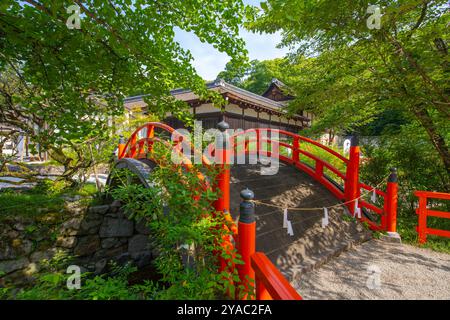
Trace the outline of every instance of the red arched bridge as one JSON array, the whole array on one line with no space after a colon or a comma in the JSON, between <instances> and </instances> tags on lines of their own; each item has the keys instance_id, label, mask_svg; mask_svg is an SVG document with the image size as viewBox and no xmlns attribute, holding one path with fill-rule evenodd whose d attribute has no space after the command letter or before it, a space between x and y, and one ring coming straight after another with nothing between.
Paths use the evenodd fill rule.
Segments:
<instances>
[{"instance_id":1,"label":"red arched bridge","mask_svg":"<svg viewBox=\"0 0 450 320\"><path fill-rule=\"evenodd\" d=\"M237 269L243 284L248 277L256 281L256 299L302 299L286 278L295 279L296 272L320 262L320 258L325 253L347 244L349 239L365 240L370 235L360 222L367 225L371 230L396 232L397 192L397 178L394 170L383 184L375 187L362 183L359 178L360 152L357 139L353 139L348 158L313 140L285 131L266 128L259 128L228 134L228 124L221 122L215 143L210 144L206 152L196 156L206 166L220 166L220 172L214 185L220 190L220 197L215 203L215 210L225 215L229 221L235 221L232 227L233 239L224 239L223 247L236 246L245 264ZM150 187L148 178L153 167L158 164L158 159L153 159L151 153L154 142L161 142L173 148L181 155L188 154L187 149L194 149L187 138L165 124L157 123L148 123L135 131L126 143L122 140L119 145L116 168L125 168L134 172L146 187ZM268 169L269 161L279 161L277 175L261 175L261 170ZM193 161L193 156L184 156L183 165L189 168ZM236 162L245 158L244 165L227 165ZM107 183L113 184L111 177ZM354 220L345 216L354 216ZM372 199L365 199L366 194Z\"/></svg>"}]
</instances>

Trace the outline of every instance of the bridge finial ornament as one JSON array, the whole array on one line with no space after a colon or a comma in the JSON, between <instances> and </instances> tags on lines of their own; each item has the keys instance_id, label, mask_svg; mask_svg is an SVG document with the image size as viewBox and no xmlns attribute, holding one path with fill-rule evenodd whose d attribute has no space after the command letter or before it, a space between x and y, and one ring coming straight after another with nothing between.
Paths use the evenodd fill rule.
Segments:
<instances>
[{"instance_id":1,"label":"bridge finial ornament","mask_svg":"<svg viewBox=\"0 0 450 320\"><path fill-rule=\"evenodd\" d=\"M397 168L393 167L394 168L390 168L391 173L388 179L388 182L398 182L398 179Z\"/></svg>"},{"instance_id":2,"label":"bridge finial ornament","mask_svg":"<svg viewBox=\"0 0 450 320\"><path fill-rule=\"evenodd\" d=\"M255 206L253 202L252 201L254 198L254 194L251 190L247 188L247 189L241 191L240 195L243 200L240 205L240 215L239 222L245 223L249 224L255 222Z\"/></svg>"},{"instance_id":3,"label":"bridge finial ornament","mask_svg":"<svg viewBox=\"0 0 450 320\"><path fill-rule=\"evenodd\" d=\"M222 122L218 123L218 129L222 132L224 132L230 128L229 124L225 121L220 121Z\"/></svg>"},{"instance_id":4,"label":"bridge finial ornament","mask_svg":"<svg viewBox=\"0 0 450 320\"><path fill-rule=\"evenodd\" d=\"M356 134L355 134L350 138L351 142L351 146L359 146L359 136Z\"/></svg>"}]
</instances>

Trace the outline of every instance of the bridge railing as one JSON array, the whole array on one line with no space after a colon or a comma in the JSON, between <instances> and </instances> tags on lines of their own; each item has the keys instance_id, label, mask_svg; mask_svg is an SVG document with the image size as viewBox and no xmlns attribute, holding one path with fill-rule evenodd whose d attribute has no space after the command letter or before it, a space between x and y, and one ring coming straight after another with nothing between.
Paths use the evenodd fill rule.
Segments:
<instances>
[{"instance_id":1,"label":"bridge railing","mask_svg":"<svg viewBox=\"0 0 450 320\"><path fill-rule=\"evenodd\" d=\"M121 137L118 148L118 159L125 158L147 158L150 151L152 151L153 144L158 141L169 145L175 149L179 155L179 156L183 158L182 163L185 165L192 165L191 159L190 159L184 155L183 148L188 148L195 153L196 151L189 139L188 139L179 132L171 127L162 123L152 122L143 125L134 131L126 143L122 137ZM211 164L207 158L201 155L202 164L209 166ZM166 133L166 140L161 136Z\"/></svg>"},{"instance_id":2,"label":"bridge railing","mask_svg":"<svg viewBox=\"0 0 450 320\"><path fill-rule=\"evenodd\" d=\"M122 138L119 143L118 154L118 158L120 159L125 157L130 158L136 158L140 154L144 154L151 147L151 141L155 136L155 129L160 129L169 133L170 134L174 133L174 129L167 125L160 123L147 123L134 131L126 143ZM143 150L146 148L147 150Z\"/></svg>"},{"instance_id":3,"label":"bridge railing","mask_svg":"<svg viewBox=\"0 0 450 320\"><path fill-rule=\"evenodd\" d=\"M221 194L215 205L216 211L228 216L230 211L230 172L228 164L230 159L242 152L246 154L254 153L271 157L274 152L279 160L291 164L308 174L324 186L340 200L344 201L352 215L360 209L369 210L381 216L379 225L363 216L361 220L366 221L372 229L377 230L396 231L397 191L397 180L396 173L392 172L388 183L386 192L373 188L359 181L360 152L357 140L353 138L348 159L331 149L313 140L283 130L259 128L240 132L230 137L226 134L229 125L223 122L218 125L222 135L222 139L216 151L215 145L210 145L207 152L226 161L219 164L221 171L215 182L215 187ZM255 254L255 238L254 203L245 200L241 205L248 205L247 209L241 206L240 219L237 232L232 229L238 251L242 257L244 264L237 266L241 281L246 287L250 287L248 281L256 278L257 296L263 297L301 299L287 281L262 253ZM153 142L158 140L154 133L157 128L172 134L174 129L163 124L155 123L149 123L137 129L126 144L119 145L119 158L126 157L136 158L147 157ZM305 149L304 144L310 144L322 150L343 163L345 173L340 170L330 163ZM359 199L361 194L361 189L372 190L384 201L382 207ZM184 138L181 134L172 141L172 146L181 153L183 147L181 143ZM227 250L233 247L230 239L223 239L222 246ZM339 183L326 174L326 169L343 182ZM202 162L209 165L210 161L202 155ZM227 265L229 261L221 261L222 266ZM283 153L279 153L282 148L290 151ZM248 139L244 136L253 133ZM312 164L305 161L305 156ZM249 213L253 210L252 214L246 214L246 209ZM237 139L243 135L244 139Z\"/></svg>"},{"instance_id":4,"label":"bridge railing","mask_svg":"<svg viewBox=\"0 0 450 320\"><path fill-rule=\"evenodd\" d=\"M417 191L413 193L419 200L419 205L416 211L418 215L418 222L417 231L420 244L421 243L426 243L427 239L427 235L433 235L450 238L450 231L430 228L427 227L427 217L434 217L450 219L450 212L447 212L429 209L427 206L429 199L450 200L450 194L448 193L431 192L421 191Z\"/></svg>"},{"instance_id":5,"label":"bridge railing","mask_svg":"<svg viewBox=\"0 0 450 320\"><path fill-rule=\"evenodd\" d=\"M229 137L231 158L238 156L242 153L263 155L270 158L275 152L280 161L293 165L306 173L325 187L338 199L345 202L350 213L354 215L359 209L379 216L379 223L362 215L360 220L367 223L372 230L396 231L397 185L396 173L392 172L388 182L386 192L363 183L359 181L360 152L358 140L353 137L349 153L349 159L343 156L334 150L311 139L286 131L267 128L258 128L239 132ZM335 162L340 162L341 170L326 160L310 152L310 146L317 148ZM360 199L362 191L376 193L377 201L373 203Z\"/></svg>"},{"instance_id":6,"label":"bridge railing","mask_svg":"<svg viewBox=\"0 0 450 320\"><path fill-rule=\"evenodd\" d=\"M256 300L302 300L302 298L294 288L290 284L287 280L272 263L264 253L256 252L251 258L251 265L255 272L256 294Z\"/></svg>"},{"instance_id":7,"label":"bridge railing","mask_svg":"<svg viewBox=\"0 0 450 320\"><path fill-rule=\"evenodd\" d=\"M215 144L209 145L209 154L228 160L243 152L247 154L254 153L269 157L275 152L281 161L293 165L309 175L325 187L338 199L345 202L348 209L353 215L360 209L373 214L371 219L361 215L361 220L369 224L371 229L376 230L395 231L397 194L396 179L395 172L390 176L395 176L395 180L388 183L386 192L372 187L359 181L360 152L357 138L352 138L348 159L334 150L313 140L287 131L267 128L257 128L239 132L229 137L224 135L224 139L229 139L226 144L217 149ZM154 135L157 129L172 135L171 145L181 153L185 147L184 137L180 134L173 136L177 131L167 125L159 123L147 123L136 130L126 144L119 144L119 159L123 157L138 158L146 158L155 141L162 141ZM229 186L230 177L229 170L224 170L217 178L217 188L223 192L216 204L216 209L222 212L229 211ZM361 190L374 192L377 196L377 201L373 203L360 199ZM339 168L311 151L311 146L328 155L331 162L339 163ZM218 128L225 134L229 126L223 121ZM211 161L202 154L202 162L206 165L210 165ZM188 148L194 149L189 142ZM380 217L374 221L374 215ZM187 164L191 159L186 159Z\"/></svg>"},{"instance_id":8,"label":"bridge railing","mask_svg":"<svg viewBox=\"0 0 450 320\"><path fill-rule=\"evenodd\" d=\"M237 249L243 260L244 264L238 266L238 272L241 283L251 295L256 297L257 300L303 300L297 292L280 272L267 257L264 253L256 252L256 233L255 206L252 201L254 197L253 192L247 189L241 192L241 196L243 200L240 205L240 214L238 226ZM254 282L255 288L251 287ZM254 288L255 292L250 292Z\"/></svg>"}]
</instances>

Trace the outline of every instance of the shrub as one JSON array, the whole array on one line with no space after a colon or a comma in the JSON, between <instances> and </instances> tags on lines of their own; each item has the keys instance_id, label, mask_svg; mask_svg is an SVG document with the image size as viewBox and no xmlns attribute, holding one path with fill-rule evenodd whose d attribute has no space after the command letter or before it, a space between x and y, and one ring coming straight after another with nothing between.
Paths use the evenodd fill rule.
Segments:
<instances>
[{"instance_id":1,"label":"shrub","mask_svg":"<svg viewBox=\"0 0 450 320\"><path fill-rule=\"evenodd\" d=\"M236 272L230 269L221 274L218 269L218 255L227 256L236 256L233 263L241 263L236 253L226 253L220 245L221 238L230 234L222 227L224 223L223 214L217 214L212 206L218 195L211 187L205 187L205 182L199 179L200 172L211 181L215 181L216 170L212 168L206 170L201 166L194 166L189 169L174 166L166 159L170 159L170 150L161 143L155 143L153 149L153 158L161 161L160 165L154 169L150 178L153 187L147 190L143 187L125 183L130 180L126 172L117 172L118 178L124 181L123 185L111 191L113 197L121 201L124 205L125 210L129 216L139 220L145 218L150 220L148 225L158 247L159 255L156 259L155 264L162 278L158 285L165 288L156 295L160 299L205 299L224 298L227 291L234 292L235 287L229 285L228 278L236 278Z\"/></svg>"}]
</instances>

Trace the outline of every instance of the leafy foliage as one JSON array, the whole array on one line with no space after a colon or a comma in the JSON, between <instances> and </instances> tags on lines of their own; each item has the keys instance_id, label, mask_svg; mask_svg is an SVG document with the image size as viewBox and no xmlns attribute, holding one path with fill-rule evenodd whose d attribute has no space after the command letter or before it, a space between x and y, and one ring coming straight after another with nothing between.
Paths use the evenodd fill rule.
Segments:
<instances>
[{"instance_id":1,"label":"leafy foliage","mask_svg":"<svg viewBox=\"0 0 450 320\"><path fill-rule=\"evenodd\" d=\"M71 196L69 197L78 196L87 204L99 200L99 195L94 185L90 184L83 185L82 187L69 187L64 181L39 180L36 186L29 190L20 191L8 189L0 191L0 205L2 209L0 216L0 220L9 217L19 216L26 217L35 217L42 216L48 213L54 213L62 217L66 211L64 205L64 197Z\"/></svg>"},{"instance_id":2,"label":"leafy foliage","mask_svg":"<svg viewBox=\"0 0 450 320\"><path fill-rule=\"evenodd\" d=\"M299 47L290 57L293 64L301 67L292 87L297 98L291 106L292 111L307 110L317 115L316 130L331 129L339 133L360 130L372 122L383 112L402 112L407 119L413 119L425 129L429 142L437 151L441 162L450 175L450 154L445 134L448 129L449 106L450 100L448 93L449 70L447 42L449 14L444 0L427 1L411 0L382 1L378 3L383 14L380 29L369 29L367 25L369 1L323 1L269 0L261 5L262 9L246 26L257 31L274 32L280 30L283 36L282 45Z\"/></svg>"},{"instance_id":3,"label":"leafy foliage","mask_svg":"<svg viewBox=\"0 0 450 320\"><path fill-rule=\"evenodd\" d=\"M228 82L251 92L261 95L268 87L273 79L276 78L285 83L290 83L292 78L298 70L291 68L287 59L278 58L280 59L267 60L263 61L253 60L248 64L243 65L241 69L237 69L229 63L226 66L225 70L218 74L218 78L221 78Z\"/></svg>"},{"instance_id":4,"label":"leafy foliage","mask_svg":"<svg viewBox=\"0 0 450 320\"><path fill-rule=\"evenodd\" d=\"M82 13L80 29L70 29L65 25L70 15L65 11L74 1L21 1L5 0L0 5L0 123L20 129L44 150L48 150L53 158L68 168L67 176L73 175L76 170L90 168L96 161L90 155L90 148L105 150L104 142L109 141L113 129L110 125L111 118L122 115L124 97L137 93L146 93L148 106L154 114L165 116L169 110L177 115L186 117L187 104L171 98L170 90L176 88L189 88L202 97L207 97L211 95L191 64L192 55L175 41L175 30L180 29L195 34L201 41L211 44L218 50L228 54L236 65L245 59L244 43L238 36L238 27L245 13L245 8L241 0L232 1L202 0L178 0L162 2L117 0L113 1L75 1ZM217 94L213 98L219 106L223 101Z\"/></svg>"},{"instance_id":5,"label":"leafy foliage","mask_svg":"<svg viewBox=\"0 0 450 320\"><path fill-rule=\"evenodd\" d=\"M223 237L230 237L229 231L222 227L227 224L222 214L216 213L212 205L218 196L199 176L207 176L209 181L215 181L216 169L212 168L206 170L200 165L193 166L188 169L183 167L176 167L170 161L172 150L162 143L154 143L152 158L158 159L159 166L154 169L150 177L152 188L147 189L142 186L126 183L133 180L127 177L125 172L115 174L124 182L122 187L111 190L113 197L121 201L129 217L140 220L147 219L152 236L156 241L159 255L156 259L155 264L162 277L159 285L164 288L157 295L158 299L214 299L224 297L228 291L233 296L237 289L243 294L244 290L242 286L230 285L229 278L238 283L237 271L232 269L230 265L222 274L218 269L218 257L229 258L230 263L240 264L238 255L234 252L226 252L220 244Z\"/></svg>"},{"instance_id":6,"label":"leafy foliage","mask_svg":"<svg viewBox=\"0 0 450 320\"><path fill-rule=\"evenodd\" d=\"M51 260L44 263L44 270L37 276L36 283L31 287L23 288L15 292L11 288L3 291L4 298L20 300L135 300L147 298L146 292L141 291L141 287L128 285L128 276L137 269L128 265L122 267L112 264L110 273L102 275L94 276L89 273L81 274L82 284L80 289L68 289L67 285L70 275L65 272L72 258L62 252L58 252L56 256Z\"/></svg>"},{"instance_id":7,"label":"leafy foliage","mask_svg":"<svg viewBox=\"0 0 450 320\"><path fill-rule=\"evenodd\" d=\"M398 210L398 231L405 242L417 244L417 236L416 227L419 219L415 211L417 204L417 199L412 193L417 190L440 191L445 190L449 178L445 169L439 161L439 156L434 148L428 142L426 133L417 122L401 127L400 132L395 133L389 132L380 136L380 145L364 145L362 151L367 158L361 169L361 176L363 181L367 181L373 185L381 181L391 167L396 167L398 171L399 187ZM438 237L430 237L426 246L441 251L450 252L450 239ZM429 218L427 222L431 228L450 230L449 219L433 219ZM450 211L450 206L443 207L441 211Z\"/></svg>"}]
</instances>

